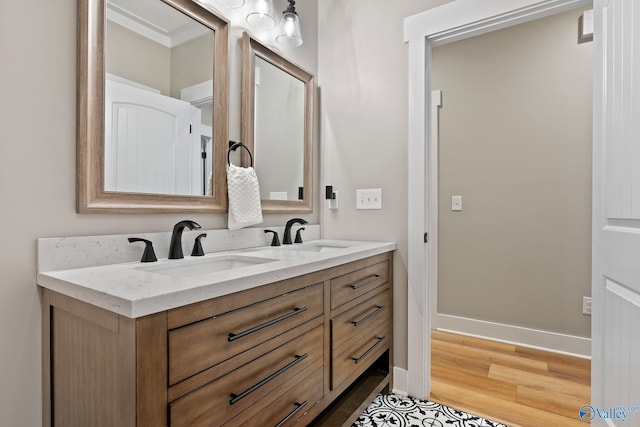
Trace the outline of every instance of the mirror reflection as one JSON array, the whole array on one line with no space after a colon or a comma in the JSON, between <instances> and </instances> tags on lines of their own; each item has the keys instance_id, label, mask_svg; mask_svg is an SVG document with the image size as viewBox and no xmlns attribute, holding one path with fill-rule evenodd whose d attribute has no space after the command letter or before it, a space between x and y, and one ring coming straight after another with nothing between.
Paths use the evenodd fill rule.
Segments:
<instances>
[{"instance_id":1,"label":"mirror reflection","mask_svg":"<svg viewBox=\"0 0 640 427\"><path fill-rule=\"evenodd\" d=\"M242 103L242 134L244 142L254 154L254 165L260 185L263 212L275 213L312 212L312 174L314 104L315 81L313 75L245 33L243 38ZM243 164L249 164L246 155L243 159Z\"/></svg>"},{"instance_id":2,"label":"mirror reflection","mask_svg":"<svg viewBox=\"0 0 640 427\"><path fill-rule=\"evenodd\" d=\"M228 137L228 21L191 0L90 0L78 2L77 99L78 103L77 138L77 209L78 213L223 212L227 209L225 168L225 156ZM179 104L180 114L171 110Z\"/></svg>"},{"instance_id":3,"label":"mirror reflection","mask_svg":"<svg viewBox=\"0 0 640 427\"><path fill-rule=\"evenodd\" d=\"M214 31L174 8L158 0L109 0L106 5L105 50L104 191L181 195L211 195L212 157Z\"/></svg>"},{"instance_id":4,"label":"mirror reflection","mask_svg":"<svg viewBox=\"0 0 640 427\"><path fill-rule=\"evenodd\" d=\"M304 107L305 86L303 82L261 58L255 57L255 86L254 101L255 105L254 134L255 169L260 183L261 198L269 200L300 200L304 194L299 189L304 186Z\"/></svg>"}]
</instances>

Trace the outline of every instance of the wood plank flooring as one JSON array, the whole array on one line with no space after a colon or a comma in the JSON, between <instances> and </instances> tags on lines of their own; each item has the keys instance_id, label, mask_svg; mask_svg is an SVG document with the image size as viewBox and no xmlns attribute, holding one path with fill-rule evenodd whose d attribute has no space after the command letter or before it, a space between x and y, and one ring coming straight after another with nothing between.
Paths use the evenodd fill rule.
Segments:
<instances>
[{"instance_id":1,"label":"wood plank flooring","mask_svg":"<svg viewBox=\"0 0 640 427\"><path fill-rule=\"evenodd\" d=\"M579 407L590 403L590 360L583 359L507 344L434 330L431 333L432 356L431 361L431 394L427 399L501 422L513 427L535 427L546 426L569 427L586 425L579 418Z\"/></svg>"}]
</instances>

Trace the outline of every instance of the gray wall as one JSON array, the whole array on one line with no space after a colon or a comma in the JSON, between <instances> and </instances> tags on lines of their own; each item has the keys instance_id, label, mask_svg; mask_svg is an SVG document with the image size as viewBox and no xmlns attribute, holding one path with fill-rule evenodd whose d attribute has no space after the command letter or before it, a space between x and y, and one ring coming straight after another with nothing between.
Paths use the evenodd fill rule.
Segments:
<instances>
[{"instance_id":1,"label":"gray wall","mask_svg":"<svg viewBox=\"0 0 640 427\"><path fill-rule=\"evenodd\" d=\"M391 2L380 0L327 0L319 2L319 80L322 111L321 121L322 185L333 185L339 194L339 210L330 212L324 205L321 211L324 236L328 238L343 238L394 241L398 243L394 264L394 364L405 369L407 365L407 190L408 74L408 48L403 41L403 18L448 2L441 0L408 0ZM357 188L383 188L383 210L355 210Z\"/></svg>"},{"instance_id":2,"label":"gray wall","mask_svg":"<svg viewBox=\"0 0 640 427\"><path fill-rule=\"evenodd\" d=\"M440 120L438 312L452 315L585 337L590 337L590 317L582 314L582 295L590 295L591 246L591 145L592 84L591 61L592 43L577 44L577 24L581 11L571 11L555 16L434 48L432 88L444 91ZM451 195L463 196L463 212L451 212Z\"/></svg>"},{"instance_id":3,"label":"gray wall","mask_svg":"<svg viewBox=\"0 0 640 427\"><path fill-rule=\"evenodd\" d=\"M205 229L226 227L226 215L141 214L81 215L75 212L76 66L76 0L36 0L31 2L0 2L0 112L0 222L2 229L0 249L0 376L3 382L0 391L0 424L8 426L32 427L41 426L41 377L40 302L36 282L36 238L46 237L169 231L175 222L188 217L199 222ZM300 65L317 73L317 15L315 2L298 2L306 44L290 54ZM240 134L240 56L238 52L240 33L234 32L231 44L230 136L237 139ZM282 225L289 216L267 214L264 225ZM318 223L318 210L316 201L316 213L304 216L312 223ZM278 10L285 10L285 1L276 1Z\"/></svg>"}]
</instances>

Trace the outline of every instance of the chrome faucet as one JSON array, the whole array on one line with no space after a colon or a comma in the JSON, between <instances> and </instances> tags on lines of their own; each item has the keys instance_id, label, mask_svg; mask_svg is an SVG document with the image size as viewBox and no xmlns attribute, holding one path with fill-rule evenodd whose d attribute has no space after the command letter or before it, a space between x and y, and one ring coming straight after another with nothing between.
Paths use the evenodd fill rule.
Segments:
<instances>
[{"instance_id":1,"label":"chrome faucet","mask_svg":"<svg viewBox=\"0 0 640 427\"><path fill-rule=\"evenodd\" d=\"M180 259L184 258L183 254L182 245L182 233L185 227L191 230L197 230L201 228L199 224L194 221L188 220L184 220L179 222L174 226L170 245L168 259Z\"/></svg>"},{"instance_id":2,"label":"chrome faucet","mask_svg":"<svg viewBox=\"0 0 640 427\"><path fill-rule=\"evenodd\" d=\"M291 231L292 226L297 223L298 224L303 225L309 223L305 220L300 218L295 218L288 220L285 227L283 240L282 244L292 244Z\"/></svg>"}]
</instances>

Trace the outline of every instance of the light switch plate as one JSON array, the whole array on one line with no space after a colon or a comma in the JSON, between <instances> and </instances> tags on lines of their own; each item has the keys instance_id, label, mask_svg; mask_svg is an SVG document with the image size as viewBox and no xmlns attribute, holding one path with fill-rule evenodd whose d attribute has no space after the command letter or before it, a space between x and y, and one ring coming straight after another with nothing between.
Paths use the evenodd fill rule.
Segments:
<instances>
[{"instance_id":1,"label":"light switch plate","mask_svg":"<svg viewBox=\"0 0 640 427\"><path fill-rule=\"evenodd\" d=\"M356 209L360 210L363 209L382 209L382 189L356 189Z\"/></svg>"},{"instance_id":2,"label":"light switch plate","mask_svg":"<svg viewBox=\"0 0 640 427\"><path fill-rule=\"evenodd\" d=\"M451 199L451 210L454 211L462 211L462 196L452 196Z\"/></svg>"},{"instance_id":3,"label":"light switch plate","mask_svg":"<svg viewBox=\"0 0 640 427\"><path fill-rule=\"evenodd\" d=\"M582 313L587 315L591 315L592 313L592 297L584 296L583 295L582 308Z\"/></svg>"}]
</instances>

